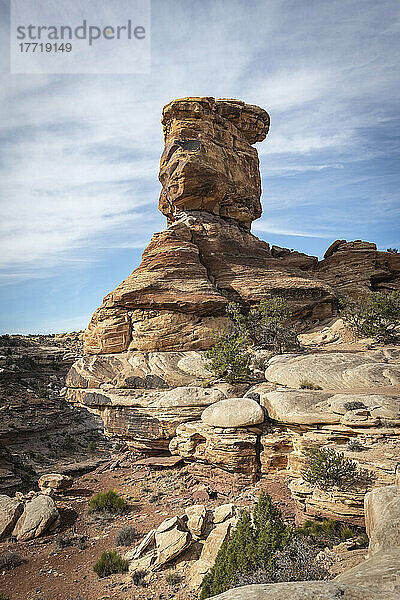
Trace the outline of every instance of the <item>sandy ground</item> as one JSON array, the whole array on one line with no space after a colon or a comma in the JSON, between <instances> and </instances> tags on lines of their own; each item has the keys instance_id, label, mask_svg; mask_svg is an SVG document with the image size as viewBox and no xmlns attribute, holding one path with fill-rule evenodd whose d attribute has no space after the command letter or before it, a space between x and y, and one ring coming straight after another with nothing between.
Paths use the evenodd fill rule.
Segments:
<instances>
[{"instance_id":1,"label":"sandy ground","mask_svg":"<svg viewBox=\"0 0 400 600\"><path fill-rule=\"evenodd\" d=\"M160 572L153 574L146 587L133 585L131 575L120 574L100 579L93 571L93 566L104 550L115 548L115 535L122 526L133 525L142 536L166 518L181 514L186 506L196 503L203 503L210 507L234 500L239 506L253 506L261 487L269 492L289 521L294 520L294 506L283 478L271 477L264 478L254 485L239 480L234 476L215 468L196 465L187 465L161 471L150 471L148 467L137 467L132 466L98 474L93 473L76 479L72 488L56 501L61 514L61 524L59 530L51 535L29 542L0 544L0 552L10 549L18 553L27 561L13 570L2 573L0 577L0 590L14 600L141 600L179 598L188 600L197 596L186 589L184 580L179 584L173 585L166 583L166 576L175 570L173 565ZM87 512L88 501L96 492L114 489L125 497L129 504L129 510L124 514L110 521L96 521ZM88 537L85 550L74 546L56 551L55 540L58 535L69 535L73 534L84 535ZM128 548L124 547L117 549L123 554Z\"/></svg>"}]
</instances>

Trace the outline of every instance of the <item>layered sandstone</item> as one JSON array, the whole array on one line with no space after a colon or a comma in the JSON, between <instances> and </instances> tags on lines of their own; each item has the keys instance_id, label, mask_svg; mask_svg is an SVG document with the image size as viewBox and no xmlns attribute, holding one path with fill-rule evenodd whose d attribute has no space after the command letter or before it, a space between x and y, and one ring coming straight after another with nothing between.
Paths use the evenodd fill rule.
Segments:
<instances>
[{"instance_id":1,"label":"layered sandstone","mask_svg":"<svg viewBox=\"0 0 400 600\"><path fill-rule=\"evenodd\" d=\"M322 261L318 263L317 277L334 287L335 291L342 296L357 299L361 295L367 295L372 291L379 291L388 292L400 289L400 253L378 251L375 244L359 240L348 242L344 240L336 240L327 250Z\"/></svg>"}]
</instances>

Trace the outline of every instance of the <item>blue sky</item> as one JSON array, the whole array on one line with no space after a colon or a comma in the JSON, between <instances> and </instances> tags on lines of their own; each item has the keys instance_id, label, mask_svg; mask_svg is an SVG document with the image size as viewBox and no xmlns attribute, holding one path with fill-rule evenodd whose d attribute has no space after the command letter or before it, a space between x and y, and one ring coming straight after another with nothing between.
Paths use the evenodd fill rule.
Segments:
<instances>
[{"instance_id":1,"label":"blue sky","mask_svg":"<svg viewBox=\"0 0 400 600\"><path fill-rule=\"evenodd\" d=\"M59 332L84 328L101 299L139 264L141 254L153 233L164 228L166 222L157 209L159 191L158 164L163 145L160 118L162 106L174 98L191 95L239 98L266 108L271 116L271 132L258 147L263 187L263 216L253 224L253 232L266 241L320 256L335 238L374 240L380 248L400 247L399 153L400 47L400 4L394 0L201 0L152 0L152 66L149 75L9 75L8 47L4 41L1 54L0 236L0 331L12 333ZM1 40L8 42L9 4L0 0Z\"/></svg>"}]
</instances>

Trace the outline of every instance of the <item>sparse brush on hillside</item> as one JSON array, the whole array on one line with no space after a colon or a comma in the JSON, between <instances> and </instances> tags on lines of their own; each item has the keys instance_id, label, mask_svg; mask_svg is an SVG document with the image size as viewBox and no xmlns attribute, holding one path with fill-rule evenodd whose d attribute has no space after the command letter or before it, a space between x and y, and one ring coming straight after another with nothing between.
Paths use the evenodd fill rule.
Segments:
<instances>
[{"instance_id":1,"label":"sparse brush on hillside","mask_svg":"<svg viewBox=\"0 0 400 600\"><path fill-rule=\"evenodd\" d=\"M250 376L250 369L251 355L249 351L250 347L257 349L270 349L273 354L279 354L283 352L299 350L299 344L296 329L288 323L292 314L284 298L278 297L262 301L244 314L239 304L232 302L228 304L226 311L232 322L231 330L219 333L212 348L205 352L208 369L220 378L226 378L230 383Z\"/></svg>"},{"instance_id":2,"label":"sparse brush on hillside","mask_svg":"<svg viewBox=\"0 0 400 600\"><path fill-rule=\"evenodd\" d=\"M359 335L367 337L372 337L381 342L386 343L395 342L400 336L400 291L397 290L389 293L377 292L373 292L366 298L361 298L356 301L349 301L344 307L341 314L346 324Z\"/></svg>"}]
</instances>

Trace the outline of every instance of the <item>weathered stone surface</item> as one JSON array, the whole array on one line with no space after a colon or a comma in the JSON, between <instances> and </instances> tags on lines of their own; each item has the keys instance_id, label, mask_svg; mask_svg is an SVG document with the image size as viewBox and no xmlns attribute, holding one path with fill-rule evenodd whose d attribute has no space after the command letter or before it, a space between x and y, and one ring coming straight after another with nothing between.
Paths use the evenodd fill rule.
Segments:
<instances>
[{"instance_id":1,"label":"weathered stone surface","mask_svg":"<svg viewBox=\"0 0 400 600\"><path fill-rule=\"evenodd\" d=\"M104 384L117 388L153 389L161 389L165 388L200 384L212 376L207 369L202 353L194 351L172 351L170 352L136 352L106 355L84 356L74 363L67 376L66 383L69 388L99 388Z\"/></svg>"},{"instance_id":2,"label":"weathered stone surface","mask_svg":"<svg viewBox=\"0 0 400 600\"><path fill-rule=\"evenodd\" d=\"M289 600L331 600L373 600L397 600L397 596L391 592L383 591L377 591L375 587L371 590L364 587L358 587L334 581L312 581L308 582L296 582L269 584L250 585L232 589L213 597L213 600Z\"/></svg>"},{"instance_id":3,"label":"weathered stone surface","mask_svg":"<svg viewBox=\"0 0 400 600\"><path fill-rule=\"evenodd\" d=\"M378 252L375 244L358 240L349 243L344 240L337 240L327 250L323 261L318 264L317 277L325 281L341 294L349 296L355 299L362 295L367 295L371 290L382 291L389 291L400 288L400 254L385 252Z\"/></svg>"},{"instance_id":4,"label":"weathered stone surface","mask_svg":"<svg viewBox=\"0 0 400 600\"><path fill-rule=\"evenodd\" d=\"M257 151L250 145L265 138L269 128L269 116L264 110L237 100L214 100L214 98L185 98L180 100L176 100L164 107L162 122L164 130L165 147L160 163L160 180L163 187L160 198L159 208L167 217L170 223L181 210L205 210L222 217L228 217L248 227L252 221L261 215L261 206L260 202L261 186Z\"/></svg>"},{"instance_id":5,"label":"weathered stone surface","mask_svg":"<svg viewBox=\"0 0 400 600\"><path fill-rule=\"evenodd\" d=\"M48 495L38 495L30 501L25 504L24 512L17 522L13 532L18 541L26 541L38 537L56 526L59 521L59 514L54 502Z\"/></svg>"},{"instance_id":6,"label":"weathered stone surface","mask_svg":"<svg viewBox=\"0 0 400 600\"><path fill-rule=\"evenodd\" d=\"M364 501L365 488L346 490L346 491L334 489L335 490L324 491L310 485L301 479L294 479L288 484L292 495L297 501L299 506L302 507L303 513L298 512L297 517L299 522L304 522L308 517L321 518L330 518L362 527L364 526L363 499Z\"/></svg>"},{"instance_id":7,"label":"weathered stone surface","mask_svg":"<svg viewBox=\"0 0 400 600\"><path fill-rule=\"evenodd\" d=\"M176 557L190 545L192 537L185 525L179 517L174 517L169 519L164 520L157 529L155 533L155 541L157 553L156 565L161 566Z\"/></svg>"},{"instance_id":8,"label":"weathered stone surface","mask_svg":"<svg viewBox=\"0 0 400 600\"><path fill-rule=\"evenodd\" d=\"M5 539L11 534L18 519L21 515L24 509L23 503L15 499L5 495L0 495L0 540Z\"/></svg>"},{"instance_id":9,"label":"weathered stone surface","mask_svg":"<svg viewBox=\"0 0 400 600\"><path fill-rule=\"evenodd\" d=\"M188 576L190 586L196 588L200 586L205 574L213 566L219 550L224 541L228 539L232 528L235 524L235 519L230 519L219 524L214 528L212 529L204 543L200 557L193 565Z\"/></svg>"},{"instance_id":10,"label":"weathered stone surface","mask_svg":"<svg viewBox=\"0 0 400 600\"><path fill-rule=\"evenodd\" d=\"M305 390L281 390L264 393L262 385L253 389L253 393L259 393L261 403L270 418L281 423L305 425L320 424L338 424L362 427L373 427L383 425L387 427L395 427L400 426L400 394L368 394L364 393L350 394L333 394L332 392Z\"/></svg>"},{"instance_id":11,"label":"weathered stone surface","mask_svg":"<svg viewBox=\"0 0 400 600\"><path fill-rule=\"evenodd\" d=\"M364 501L365 510L366 530L370 539L369 550L369 555L371 556L382 550L398 547L400 552L400 488L394 485L377 488L366 494Z\"/></svg>"},{"instance_id":12,"label":"weathered stone surface","mask_svg":"<svg viewBox=\"0 0 400 600\"><path fill-rule=\"evenodd\" d=\"M132 389L119 388L103 389L68 389L67 398L70 402L79 404L101 416L107 434L120 437L129 443L132 447L151 450L164 450L168 448L168 443L175 434L176 429L179 424L199 419L205 407L226 397L224 392L217 388L206 388L191 386L182 386L171 390L138 388Z\"/></svg>"},{"instance_id":13,"label":"weathered stone surface","mask_svg":"<svg viewBox=\"0 0 400 600\"><path fill-rule=\"evenodd\" d=\"M196 537L201 537L204 531L206 520L207 513L206 509L204 505L193 505L186 508L185 512L188 519L187 522L187 526L192 535Z\"/></svg>"},{"instance_id":14,"label":"weathered stone surface","mask_svg":"<svg viewBox=\"0 0 400 600\"><path fill-rule=\"evenodd\" d=\"M400 364L397 360L389 361L382 351L374 352L352 352L346 353L342 352L301 354L287 354L271 358L266 369L265 376L268 381L295 388L300 388L302 382L307 381L324 389L333 390L359 389L366 388L370 389L388 386L400 386Z\"/></svg>"},{"instance_id":15,"label":"weathered stone surface","mask_svg":"<svg viewBox=\"0 0 400 600\"><path fill-rule=\"evenodd\" d=\"M249 398L232 398L221 400L215 403L204 410L201 416L201 420L207 425L215 427L232 428L256 425L264 421L264 412L257 402Z\"/></svg>"},{"instance_id":16,"label":"weathered stone surface","mask_svg":"<svg viewBox=\"0 0 400 600\"><path fill-rule=\"evenodd\" d=\"M215 524L221 523L230 518L234 516L235 508L235 504L231 503L221 505L217 506L214 511L214 518L213 520Z\"/></svg>"},{"instance_id":17,"label":"weathered stone surface","mask_svg":"<svg viewBox=\"0 0 400 600\"><path fill-rule=\"evenodd\" d=\"M400 596L400 548L396 547L381 551L373 555L372 557L338 576L335 581L345 585L352 586L357 589L364 589L375 594L374 598L387 598L391 600L397 600ZM358 600L358 595L353 596Z\"/></svg>"},{"instance_id":18,"label":"weathered stone surface","mask_svg":"<svg viewBox=\"0 0 400 600\"><path fill-rule=\"evenodd\" d=\"M206 97L176 100L165 106L163 113L165 147L160 164L160 179L162 186L159 208L167 217L168 229L154 235L142 258L140 266L112 292L105 297L102 306L95 312L85 333L84 346L86 354L106 354L145 350L162 351L206 349L213 343L214 333L230 323L224 314L228 298L251 304L272 295L285 295L297 316L319 318L333 316L337 306L337 298L333 291L316 277L317 258L275 247L272 253L268 244L253 236L249 230L252 221L261 215L260 195L261 191L258 156L252 144L265 138L269 127L269 116L263 109L237 100L217 100Z\"/></svg>"},{"instance_id":19,"label":"weathered stone surface","mask_svg":"<svg viewBox=\"0 0 400 600\"><path fill-rule=\"evenodd\" d=\"M257 434L248 431L244 428L233 429L213 428L200 421L195 421L188 423L183 423L177 427L175 436L171 441L169 447L171 453L190 459L215 465L230 471L240 473L252 479L258 470L257 455Z\"/></svg>"},{"instance_id":20,"label":"weathered stone surface","mask_svg":"<svg viewBox=\"0 0 400 600\"><path fill-rule=\"evenodd\" d=\"M71 487L73 482L72 478L68 476L61 474L52 473L41 476L38 481L38 486L42 492L44 490L62 491L67 489Z\"/></svg>"}]
</instances>

